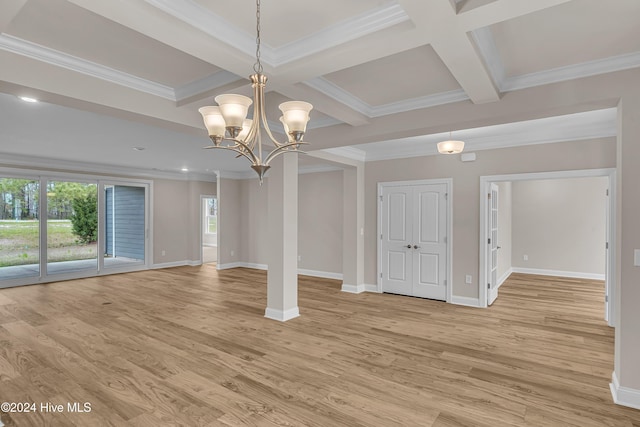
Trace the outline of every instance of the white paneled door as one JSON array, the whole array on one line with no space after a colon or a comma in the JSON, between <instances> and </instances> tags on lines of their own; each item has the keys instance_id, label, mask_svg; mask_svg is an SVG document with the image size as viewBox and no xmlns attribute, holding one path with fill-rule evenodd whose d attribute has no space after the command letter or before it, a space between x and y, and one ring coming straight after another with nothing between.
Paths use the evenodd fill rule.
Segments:
<instances>
[{"instance_id":1,"label":"white paneled door","mask_svg":"<svg viewBox=\"0 0 640 427\"><path fill-rule=\"evenodd\" d=\"M381 231L380 235L381 249L381 286L383 292L394 293L440 300L446 300L447 272L447 186L444 182L436 184L404 185L381 185Z\"/></svg>"}]
</instances>

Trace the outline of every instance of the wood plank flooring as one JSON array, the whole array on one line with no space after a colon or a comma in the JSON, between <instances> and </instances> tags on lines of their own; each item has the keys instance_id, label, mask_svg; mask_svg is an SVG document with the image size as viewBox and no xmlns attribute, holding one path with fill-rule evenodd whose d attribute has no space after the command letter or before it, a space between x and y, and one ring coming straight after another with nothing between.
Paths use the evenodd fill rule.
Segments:
<instances>
[{"instance_id":1,"label":"wood plank flooring","mask_svg":"<svg viewBox=\"0 0 640 427\"><path fill-rule=\"evenodd\" d=\"M263 318L266 301L266 273L242 268L217 272L212 265L141 272L0 290L0 401L66 404L70 402L91 403L91 413L1 413L4 426L428 426L434 427L487 426L640 426L640 411L613 405L608 385L613 367L613 331L603 322L603 282L514 274L500 289L499 298L490 309L476 309L416 298L376 294L342 294L338 281L301 277L299 295L301 317L282 323Z\"/></svg>"}]
</instances>

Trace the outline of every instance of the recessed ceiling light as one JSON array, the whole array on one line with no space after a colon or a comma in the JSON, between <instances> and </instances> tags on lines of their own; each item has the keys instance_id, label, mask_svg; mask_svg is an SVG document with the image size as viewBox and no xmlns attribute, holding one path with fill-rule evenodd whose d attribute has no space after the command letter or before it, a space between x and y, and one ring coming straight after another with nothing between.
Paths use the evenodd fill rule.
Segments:
<instances>
[{"instance_id":1,"label":"recessed ceiling light","mask_svg":"<svg viewBox=\"0 0 640 427\"><path fill-rule=\"evenodd\" d=\"M189 170L189 169L185 167L180 170L183 172L188 172Z\"/></svg>"},{"instance_id":2,"label":"recessed ceiling light","mask_svg":"<svg viewBox=\"0 0 640 427\"><path fill-rule=\"evenodd\" d=\"M35 103L40 102L37 99L29 97L23 96L18 97L23 101L31 103Z\"/></svg>"},{"instance_id":3,"label":"recessed ceiling light","mask_svg":"<svg viewBox=\"0 0 640 427\"><path fill-rule=\"evenodd\" d=\"M138 151L144 151L145 149L145 147L133 147L133 150Z\"/></svg>"}]
</instances>

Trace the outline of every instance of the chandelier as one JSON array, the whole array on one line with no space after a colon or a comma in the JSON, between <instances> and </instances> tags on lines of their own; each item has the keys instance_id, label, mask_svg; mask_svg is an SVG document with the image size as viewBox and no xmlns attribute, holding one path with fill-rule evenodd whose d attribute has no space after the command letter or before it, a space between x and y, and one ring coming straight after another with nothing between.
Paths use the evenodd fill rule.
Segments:
<instances>
[{"instance_id":1,"label":"chandelier","mask_svg":"<svg viewBox=\"0 0 640 427\"><path fill-rule=\"evenodd\" d=\"M260 59L260 47L261 43L260 34L260 0L256 0L256 61L253 67L255 74L250 75L253 91L253 100L245 96L236 94L224 94L214 97L219 106L206 106L199 109L213 144L203 148L208 149L218 148L230 150L247 159L251 162L251 168L257 173L261 184L270 166L270 162L279 155L290 152L299 152L300 145L307 143L302 141L309 118L309 113L313 106L309 103L301 101L288 101L279 105L282 114L280 118L287 138L287 142L279 142L274 138L267 121L265 110L265 89L267 78L263 73L263 69ZM275 148L268 152L263 146L263 130ZM249 107L253 104L253 119L246 119Z\"/></svg>"}]
</instances>

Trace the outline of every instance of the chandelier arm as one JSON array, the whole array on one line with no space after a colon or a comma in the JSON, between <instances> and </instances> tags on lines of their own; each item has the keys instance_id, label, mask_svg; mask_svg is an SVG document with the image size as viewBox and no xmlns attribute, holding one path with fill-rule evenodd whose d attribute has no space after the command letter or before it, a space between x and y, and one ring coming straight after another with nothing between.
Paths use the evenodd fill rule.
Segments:
<instances>
[{"instance_id":1,"label":"chandelier arm","mask_svg":"<svg viewBox=\"0 0 640 427\"><path fill-rule=\"evenodd\" d=\"M294 152L299 153L305 154L307 153L298 149L297 150L297 146L302 143L296 142L292 142L294 143L281 144L281 146L277 148L270 152L265 161L264 165L268 166L273 159L282 154ZM293 150L286 150L292 147L296 148Z\"/></svg>"},{"instance_id":2,"label":"chandelier arm","mask_svg":"<svg viewBox=\"0 0 640 427\"><path fill-rule=\"evenodd\" d=\"M229 140L233 141L237 144L233 146L215 146L215 145L203 147L203 149L215 149L213 148L229 150L238 153L238 155L244 157L252 163L252 165L260 165L261 163L254 154L251 150L248 150L248 146L244 143L235 139L229 139L225 138L225 140Z\"/></svg>"}]
</instances>

